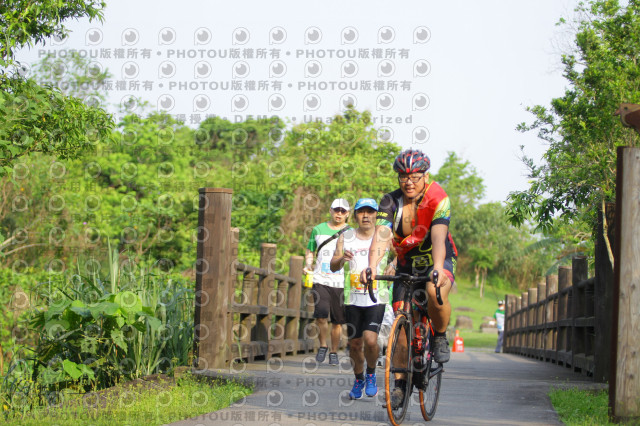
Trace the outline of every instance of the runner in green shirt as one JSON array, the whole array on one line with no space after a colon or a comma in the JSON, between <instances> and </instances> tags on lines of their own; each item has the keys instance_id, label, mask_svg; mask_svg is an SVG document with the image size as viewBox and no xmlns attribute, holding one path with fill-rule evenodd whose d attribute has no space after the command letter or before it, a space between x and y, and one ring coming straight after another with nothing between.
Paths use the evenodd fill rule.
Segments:
<instances>
[{"instance_id":1,"label":"runner in green shirt","mask_svg":"<svg viewBox=\"0 0 640 426\"><path fill-rule=\"evenodd\" d=\"M329 355L329 365L338 365L338 357L337 352L342 331L342 326L345 322L343 307L343 299L344 277L342 269L334 272L330 270L330 262L336 247L336 239L329 239L334 235L346 227L350 209L349 203L344 199L335 199L332 203L330 208L331 220L320 224L314 227L306 250L304 273L313 273L313 284L312 293L314 300L314 316L319 332L319 348L316 357L317 362L324 362L328 350L327 337L329 328L328 323L330 319L332 324L331 331L331 351ZM314 254L316 256L315 269L313 266Z\"/></svg>"}]
</instances>

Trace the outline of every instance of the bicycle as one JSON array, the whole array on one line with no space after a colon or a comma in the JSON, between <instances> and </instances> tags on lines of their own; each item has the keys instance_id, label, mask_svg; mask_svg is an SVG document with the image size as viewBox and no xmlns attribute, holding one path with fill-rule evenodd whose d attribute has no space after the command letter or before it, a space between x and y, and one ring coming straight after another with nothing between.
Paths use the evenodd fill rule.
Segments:
<instances>
[{"instance_id":1,"label":"bicycle","mask_svg":"<svg viewBox=\"0 0 640 426\"><path fill-rule=\"evenodd\" d=\"M407 274L400 273L396 275L377 275L375 280L393 281L406 287L402 307L398 310L390 332L385 363L385 399L387 412L392 425L397 426L405 419L409 400L414 386L418 389L421 412L424 420L429 421L434 417L439 398L443 370L443 364L435 362L432 351L431 338L433 331L432 325L426 310L418 310L420 318L414 323L411 306L412 295L411 285L415 283L426 283L430 278L426 276L414 276ZM391 380L395 378L397 374L405 374L404 399L399 406L393 407L391 397ZM404 354L398 344L402 336L408 344ZM436 298L439 305L443 304L439 287L436 287ZM371 290L370 270L367 270L367 285ZM432 281L437 285L438 275L436 270ZM370 290L370 298L375 301Z\"/></svg>"}]
</instances>

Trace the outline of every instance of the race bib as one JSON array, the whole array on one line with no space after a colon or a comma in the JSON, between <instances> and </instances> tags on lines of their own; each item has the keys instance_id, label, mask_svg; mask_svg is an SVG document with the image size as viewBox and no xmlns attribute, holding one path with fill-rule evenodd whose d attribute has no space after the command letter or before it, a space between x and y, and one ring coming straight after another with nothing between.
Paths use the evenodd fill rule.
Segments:
<instances>
[{"instance_id":1,"label":"race bib","mask_svg":"<svg viewBox=\"0 0 640 426\"><path fill-rule=\"evenodd\" d=\"M352 273L350 275L350 280L352 289L363 291L365 290L365 286L361 283L360 278L360 274ZM373 287L374 291L377 290L377 280L373 280Z\"/></svg>"}]
</instances>

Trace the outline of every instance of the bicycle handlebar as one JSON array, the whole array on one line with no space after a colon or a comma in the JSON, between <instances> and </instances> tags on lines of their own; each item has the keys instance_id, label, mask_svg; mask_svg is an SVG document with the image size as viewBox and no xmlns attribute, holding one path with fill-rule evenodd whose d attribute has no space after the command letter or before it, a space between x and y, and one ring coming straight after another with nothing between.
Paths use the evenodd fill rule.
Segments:
<instances>
[{"instance_id":1,"label":"bicycle handlebar","mask_svg":"<svg viewBox=\"0 0 640 426\"><path fill-rule=\"evenodd\" d=\"M373 287L373 283L371 278L372 274L371 268L367 268L366 270L366 274L367 282L365 285L365 289L367 289L369 293L369 296L372 301L372 302L377 303L377 299L374 293Z\"/></svg>"},{"instance_id":2,"label":"bicycle handlebar","mask_svg":"<svg viewBox=\"0 0 640 426\"><path fill-rule=\"evenodd\" d=\"M399 281L404 282L408 284L415 283L425 283L431 280L426 276L415 276L404 273L397 273L397 275L377 275L376 278L378 280L391 281ZM436 299L439 305L443 305L443 301L441 295L441 291L439 286L436 286ZM439 276L438 272L434 270L433 275L433 283L437 284ZM366 285L371 285L371 272L370 268L367 268L367 280L369 284Z\"/></svg>"}]
</instances>

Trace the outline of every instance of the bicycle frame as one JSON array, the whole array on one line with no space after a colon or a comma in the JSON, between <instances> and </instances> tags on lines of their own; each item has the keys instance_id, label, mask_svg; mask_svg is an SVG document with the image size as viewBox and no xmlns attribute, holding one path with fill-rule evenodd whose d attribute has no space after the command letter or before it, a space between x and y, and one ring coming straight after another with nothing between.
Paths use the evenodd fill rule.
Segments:
<instances>
[{"instance_id":1,"label":"bicycle frame","mask_svg":"<svg viewBox=\"0 0 640 426\"><path fill-rule=\"evenodd\" d=\"M430 338L434 332L428 312L418 309L415 316L411 303L414 294L411 290L414 283L425 283L429 281L429 276L422 277L405 274L399 274L395 276L377 275L376 280L393 281L405 288L402 306L398 309L389 339L387 359L385 370L385 397L389 419L393 425L399 425L406 415L408 402L414 387L418 389L422 414L425 420L431 420L435 414L439 393L441 374L444 370L442 364L434 363ZM404 390L404 401L397 406L392 406L392 400L390 392L390 382L393 377L397 380L403 377L406 383ZM436 286L436 298L439 304L443 304L440 294L440 288ZM402 349L401 341L400 336L406 336L406 349ZM438 273L434 271L433 282L437 285ZM417 331L423 324L425 328L423 334ZM422 341L416 346L416 336ZM405 327L405 332L398 334L402 327ZM369 270L367 272L368 283L370 281Z\"/></svg>"}]
</instances>

